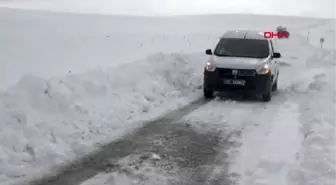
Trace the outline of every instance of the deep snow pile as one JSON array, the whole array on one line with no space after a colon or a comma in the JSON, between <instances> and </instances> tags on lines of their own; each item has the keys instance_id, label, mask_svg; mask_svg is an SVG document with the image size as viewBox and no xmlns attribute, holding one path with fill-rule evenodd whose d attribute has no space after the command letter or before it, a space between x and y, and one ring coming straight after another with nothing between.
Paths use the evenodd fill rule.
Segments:
<instances>
[{"instance_id":1,"label":"deep snow pile","mask_svg":"<svg viewBox=\"0 0 336 185\"><path fill-rule=\"evenodd\" d=\"M135 127L134 120L147 119L165 111L175 108L180 104L185 104L196 98L199 92L195 91L200 87L201 79L201 67L204 63L204 55L158 54L146 59L104 70L98 69L81 74L70 74L62 79L56 78L46 80L32 76L25 76L13 87L2 93L0 97L0 148L0 180L4 181L9 177L19 177L41 166L45 167L85 153L89 147L97 142L108 141L124 133L126 129Z\"/></svg>"}]
</instances>

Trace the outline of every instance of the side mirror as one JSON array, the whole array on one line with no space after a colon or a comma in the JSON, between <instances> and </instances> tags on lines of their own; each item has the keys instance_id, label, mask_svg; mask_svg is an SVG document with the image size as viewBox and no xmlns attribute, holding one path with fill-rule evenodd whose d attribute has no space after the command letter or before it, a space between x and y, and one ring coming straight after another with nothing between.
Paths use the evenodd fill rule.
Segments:
<instances>
[{"instance_id":1,"label":"side mirror","mask_svg":"<svg viewBox=\"0 0 336 185\"><path fill-rule=\"evenodd\" d=\"M212 50L210 49L208 49L204 52L208 55L212 55Z\"/></svg>"},{"instance_id":2,"label":"side mirror","mask_svg":"<svg viewBox=\"0 0 336 185\"><path fill-rule=\"evenodd\" d=\"M281 54L276 52L274 53L273 54L273 58L281 58Z\"/></svg>"}]
</instances>

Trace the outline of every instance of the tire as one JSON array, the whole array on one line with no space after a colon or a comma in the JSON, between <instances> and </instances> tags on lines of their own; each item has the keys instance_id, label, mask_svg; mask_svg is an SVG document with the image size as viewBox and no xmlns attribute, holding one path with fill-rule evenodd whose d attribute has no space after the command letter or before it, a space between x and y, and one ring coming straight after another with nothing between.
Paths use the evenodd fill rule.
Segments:
<instances>
[{"instance_id":1,"label":"tire","mask_svg":"<svg viewBox=\"0 0 336 185\"><path fill-rule=\"evenodd\" d=\"M278 81L278 78L279 74L277 74L276 82L272 85L272 92L273 92L277 91L278 87L278 83L277 85Z\"/></svg>"},{"instance_id":2,"label":"tire","mask_svg":"<svg viewBox=\"0 0 336 185\"><path fill-rule=\"evenodd\" d=\"M264 102L268 102L271 101L272 96L272 92L267 92L269 93L266 93L262 95L262 99Z\"/></svg>"},{"instance_id":3,"label":"tire","mask_svg":"<svg viewBox=\"0 0 336 185\"><path fill-rule=\"evenodd\" d=\"M269 91L263 94L262 95L262 99L264 102L268 102L271 101L272 97L272 93L273 85L271 85L271 89L269 89Z\"/></svg>"},{"instance_id":4,"label":"tire","mask_svg":"<svg viewBox=\"0 0 336 185\"><path fill-rule=\"evenodd\" d=\"M210 90L203 89L204 93L204 98L208 99L212 99L214 96L214 91Z\"/></svg>"},{"instance_id":5,"label":"tire","mask_svg":"<svg viewBox=\"0 0 336 185\"><path fill-rule=\"evenodd\" d=\"M272 85L272 92L278 91L277 90L278 88L277 81Z\"/></svg>"}]
</instances>

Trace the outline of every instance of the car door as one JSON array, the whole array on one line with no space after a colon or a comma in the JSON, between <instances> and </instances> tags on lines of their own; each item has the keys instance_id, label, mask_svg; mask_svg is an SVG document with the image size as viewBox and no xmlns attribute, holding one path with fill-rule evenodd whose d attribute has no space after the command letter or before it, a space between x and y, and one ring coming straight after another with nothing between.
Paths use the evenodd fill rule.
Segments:
<instances>
[{"instance_id":1,"label":"car door","mask_svg":"<svg viewBox=\"0 0 336 185\"><path fill-rule=\"evenodd\" d=\"M271 59L270 63L271 61L272 71L275 78L273 79L276 80L276 77L279 72L279 63L277 58L271 58ZM275 51L276 53L276 49L275 46L272 39L271 41L270 39L271 52L272 56Z\"/></svg>"}]
</instances>

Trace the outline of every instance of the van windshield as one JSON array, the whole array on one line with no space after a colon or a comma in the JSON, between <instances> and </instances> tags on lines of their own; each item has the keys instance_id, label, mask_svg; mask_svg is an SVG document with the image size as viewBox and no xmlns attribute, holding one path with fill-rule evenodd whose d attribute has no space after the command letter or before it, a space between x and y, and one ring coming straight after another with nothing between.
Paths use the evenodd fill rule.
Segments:
<instances>
[{"instance_id":1,"label":"van windshield","mask_svg":"<svg viewBox=\"0 0 336 185\"><path fill-rule=\"evenodd\" d=\"M266 58L268 57L270 53L269 49L268 42L267 40L247 39L225 38L222 38L219 42L216 47L214 53L214 55L219 56L240 57L257 58Z\"/></svg>"}]
</instances>

